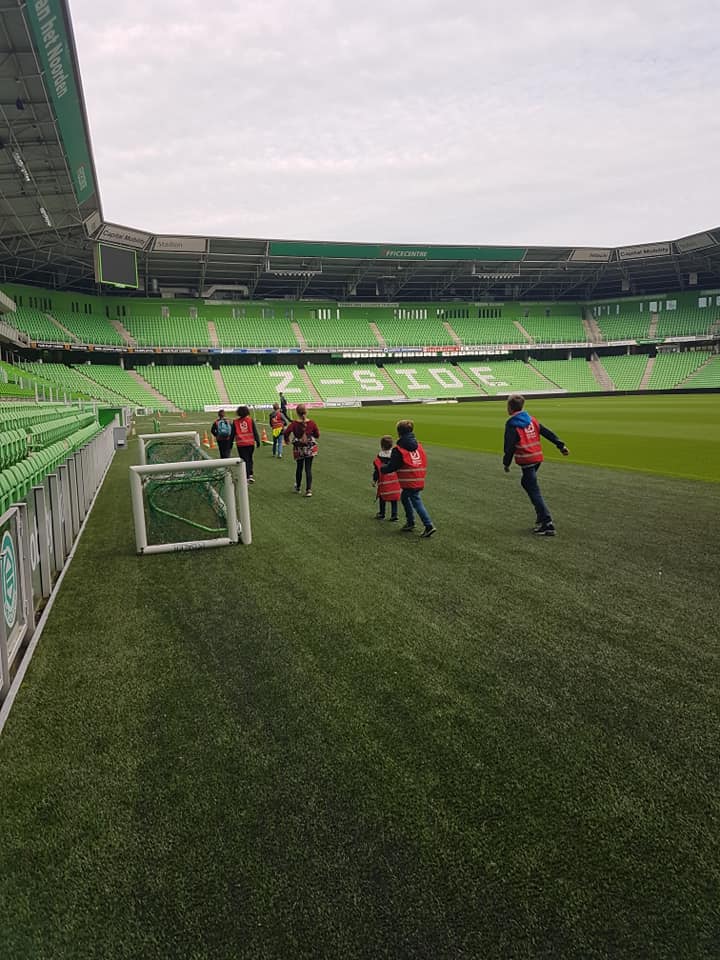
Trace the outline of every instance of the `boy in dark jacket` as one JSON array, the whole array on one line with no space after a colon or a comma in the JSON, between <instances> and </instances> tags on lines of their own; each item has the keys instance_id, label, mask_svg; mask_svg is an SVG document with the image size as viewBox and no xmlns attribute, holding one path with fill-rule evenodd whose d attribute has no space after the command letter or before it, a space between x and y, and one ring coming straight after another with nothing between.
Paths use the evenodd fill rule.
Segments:
<instances>
[{"instance_id":1,"label":"boy in dark jacket","mask_svg":"<svg viewBox=\"0 0 720 960\"><path fill-rule=\"evenodd\" d=\"M523 410L525 400L520 394L514 394L508 397L507 406L509 417L505 425L503 465L505 472L509 472L513 457L522 470L521 485L526 492L536 511L536 525L532 533L542 536L555 536L556 532L551 515L541 494L537 478L537 473L544 458L540 438L543 437L554 443L564 457L569 455L569 450L555 434Z\"/></svg>"}]
</instances>

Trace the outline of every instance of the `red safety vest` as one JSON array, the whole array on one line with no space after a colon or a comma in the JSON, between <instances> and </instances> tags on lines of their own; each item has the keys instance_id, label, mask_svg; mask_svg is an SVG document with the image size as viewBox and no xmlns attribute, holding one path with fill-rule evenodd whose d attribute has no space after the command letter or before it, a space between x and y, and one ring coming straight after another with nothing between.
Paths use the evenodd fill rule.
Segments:
<instances>
[{"instance_id":1,"label":"red safety vest","mask_svg":"<svg viewBox=\"0 0 720 960\"><path fill-rule=\"evenodd\" d=\"M401 489L424 489L424 482L427 466L427 460L423 447L419 445L413 452L397 446L403 461L403 466L396 471Z\"/></svg>"},{"instance_id":2,"label":"red safety vest","mask_svg":"<svg viewBox=\"0 0 720 960\"><path fill-rule=\"evenodd\" d=\"M283 426L284 422L283 416L281 411L277 411L272 413L270 417L270 426L274 429Z\"/></svg>"},{"instance_id":3,"label":"red safety vest","mask_svg":"<svg viewBox=\"0 0 720 960\"><path fill-rule=\"evenodd\" d=\"M378 473L377 496L380 499L386 501L399 501L401 494L401 488L397 473L393 472L385 474L381 473L381 468L387 465L387 459L376 457L374 461L374 465Z\"/></svg>"},{"instance_id":4,"label":"red safety vest","mask_svg":"<svg viewBox=\"0 0 720 960\"><path fill-rule=\"evenodd\" d=\"M238 446L247 446L255 444L253 428L253 422L251 417L248 416L243 418L237 418L234 422L235 438Z\"/></svg>"},{"instance_id":5,"label":"red safety vest","mask_svg":"<svg viewBox=\"0 0 720 960\"><path fill-rule=\"evenodd\" d=\"M515 462L522 467L543 461L543 455L538 421L532 416L531 421L526 427L515 427L519 438L515 450Z\"/></svg>"}]
</instances>

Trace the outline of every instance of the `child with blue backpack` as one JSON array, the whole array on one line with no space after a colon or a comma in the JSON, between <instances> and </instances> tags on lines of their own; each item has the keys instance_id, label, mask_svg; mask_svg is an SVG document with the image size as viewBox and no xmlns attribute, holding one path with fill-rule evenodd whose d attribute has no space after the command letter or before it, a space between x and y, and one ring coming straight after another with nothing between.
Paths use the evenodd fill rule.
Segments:
<instances>
[{"instance_id":1,"label":"child with blue backpack","mask_svg":"<svg viewBox=\"0 0 720 960\"><path fill-rule=\"evenodd\" d=\"M233 427L232 422L225 417L225 409L219 409L217 418L211 426L211 434L216 438L221 459L231 457L233 443Z\"/></svg>"}]
</instances>

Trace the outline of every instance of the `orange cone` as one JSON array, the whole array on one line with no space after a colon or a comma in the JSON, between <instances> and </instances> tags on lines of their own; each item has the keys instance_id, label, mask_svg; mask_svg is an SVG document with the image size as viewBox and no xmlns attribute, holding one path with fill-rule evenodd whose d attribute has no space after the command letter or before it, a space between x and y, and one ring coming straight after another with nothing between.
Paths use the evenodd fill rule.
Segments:
<instances>
[{"instance_id":1,"label":"orange cone","mask_svg":"<svg viewBox=\"0 0 720 960\"><path fill-rule=\"evenodd\" d=\"M213 435L211 433L210 438L210 440L209 445L210 449L216 449L216 443L215 443Z\"/></svg>"},{"instance_id":2,"label":"orange cone","mask_svg":"<svg viewBox=\"0 0 720 960\"><path fill-rule=\"evenodd\" d=\"M264 444L268 444L271 442L268 438L268 436L265 427L263 426L261 434L261 442Z\"/></svg>"},{"instance_id":3,"label":"orange cone","mask_svg":"<svg viewBox=\"0 0 720 960\"><path fill-rule=\"evenodd\" d=\"M210 447L210 443L207 430L206 430L203 437L202 444L204 447L209 448Z\"/></svg>"}]
</instances>

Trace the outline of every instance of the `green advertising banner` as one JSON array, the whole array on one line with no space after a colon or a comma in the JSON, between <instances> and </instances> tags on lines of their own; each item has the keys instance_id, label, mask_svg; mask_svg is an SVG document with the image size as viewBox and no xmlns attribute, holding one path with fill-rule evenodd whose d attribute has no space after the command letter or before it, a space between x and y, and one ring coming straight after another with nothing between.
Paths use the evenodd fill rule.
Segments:
<instances>
[{"instance_id":1,"label":"green advertising banner","mask_svg":"<svg viewBox=\"0 0 720 960\"><path fill-rule=\"evenodd\" d=\"M517 262L522 260L526 252L525 248L509 247L396 245L310 242L294 241L271 241L269 245L270 256L312 258L343 259L385 259L399 261L510 261Z\"/></svg>"},{"instance_id":2,"label":"green advertising banner","mask_svg":"<svg viewBox=\"0 0 720 960\"><path fill-rule=\"evenodd\" d=\"M60 0L30 0L25 9L25 16L29 24L44 73L45 84L52 102L71 175L76 199L80 205L94 194L95 189L80 99L75 79L72 57L72 46L69 39Z\"/></svg>"}]
</instances>

